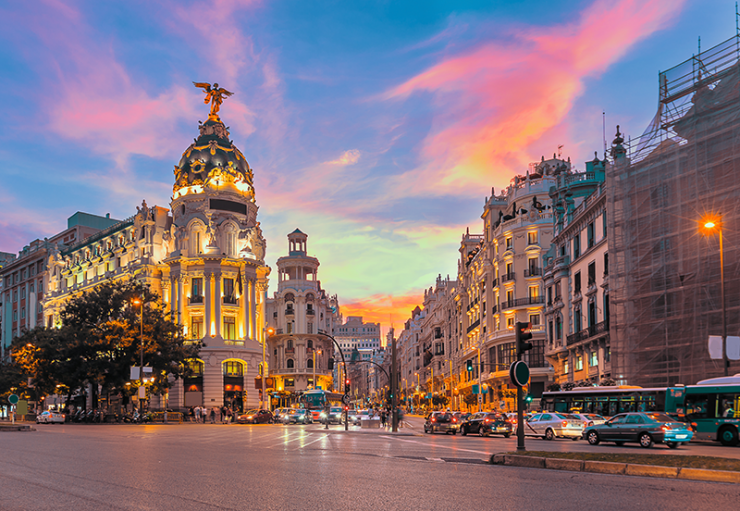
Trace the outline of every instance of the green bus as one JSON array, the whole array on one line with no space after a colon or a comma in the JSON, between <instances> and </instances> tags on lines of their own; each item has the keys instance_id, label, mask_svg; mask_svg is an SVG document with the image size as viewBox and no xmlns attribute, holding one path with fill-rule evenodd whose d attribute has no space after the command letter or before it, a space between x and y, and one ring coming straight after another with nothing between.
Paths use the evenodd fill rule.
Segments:
<instances>
[{"instance_id":1,"label":"green bus","mask_svg":"<svg viewBox=\"0 0 740 511\"><path fill-rule=\"evenodd\" d=\"M727 446L736 446L739 442L740 420L740 374L733 377L722 377L701 381L696 385L668 388L665 403L665 411L675 413L686 418L687 422L691 423L695 431L694 439L707 440L716 440Z\"/></svg>"},{"instance_id":2,"label":"green bus","mask_svg":"<svg viewBox=\"0 0 740 511\"><path fill-rule=\"evenodd\" d=\"M581 387L568 391L544 392L541 401L542 410L565 413L593 413L608 417L627 412L658 411L675 414L692 425L695 432L694 439L718 441L727 446L735 446L739 444L740 418L740 374L733 377L722 377L701 381L697 385L656 388L645 388L625 386L615 387Z\"/></svg>"}]
</instances>

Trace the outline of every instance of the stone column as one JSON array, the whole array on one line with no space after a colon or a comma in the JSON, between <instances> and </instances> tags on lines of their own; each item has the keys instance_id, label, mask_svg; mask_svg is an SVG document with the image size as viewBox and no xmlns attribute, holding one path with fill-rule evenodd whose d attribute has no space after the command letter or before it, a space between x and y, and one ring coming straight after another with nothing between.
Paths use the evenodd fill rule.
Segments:
<instances>
[{"instance_id":1,"label":"stone column","mask_svg":"<svg viewBox=\"0 0 740 511\"><path fill-rule=\"evenodd\" d=\"M217 338L221 336L222 319L221 312L221 286L222 274L219 272L214 274L215 289L214 290L215 318L216 334Z\"/></svg>"},{"instance_id":2,"label":"stone column","mask_svg":"<svg viewBox=\"0 0 740 511\"><path fill-rule=\"evenodd\" d=\"M204 317L205 315L204 324L205 333L204 337L210 336L211 328L211 308L212 304L211 293L211 281L212 275L208 273L204 275Z\"/></svg>"},{"instance_id":3,"label":"stone column","mask_svg":"<svg viewBox=\"0 0 740 511\"><path fill-rule=\"evenodd\" d=\"M245 276L242 276L242 292L240 298L240 314L243 327L243 335L244 339L250 339L249 307L249 300L248 302L249 292L248 281Z\"/></svg>"},{"instance_id":4,"label":"stone column","mask_svg":"<svg viewBox=\"0 0 740 511\"><path fill-rule=\"evenodd\" d=\"M256 283L254 280L250 280L249 288L250 296L250 323L251 327L252 339L259 340L258 336L256 318Z\"/></svg>"}]
</instances>

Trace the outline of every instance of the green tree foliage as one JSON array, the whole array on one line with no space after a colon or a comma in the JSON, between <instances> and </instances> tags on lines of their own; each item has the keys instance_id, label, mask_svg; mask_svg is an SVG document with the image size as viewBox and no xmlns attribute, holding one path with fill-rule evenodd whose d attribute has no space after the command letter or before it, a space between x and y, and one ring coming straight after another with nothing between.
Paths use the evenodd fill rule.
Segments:
<instances>
[{"instance_id":1,"label":"green tree foliage","mask_svg":"<svg viewBox=\"0 0 740 511\"><path fill-rule=\"evenodd\" d=\"M32 378L39 392L50 393L61 386L70 394L90 383L101 385L105 391L131 393L136 384L128 386L131 366L138 366L143 338L144 365L152 368L154 380L151 384L151 391L158 394L170 386L169 375L179 378L187 375L190 370L186 360L197 357L200 343L187 344L180 327L169 320L158 302L158 296L147 287L137 282L108 282L71 299L61 311L61 328L36 328L15 339L12 346L13 358L28 377Z\"/></svg>"},{"instance_id":2,"label":"green tree foliage","mask_svg":"<svg viewBox=\"0 0 740 511\"><path fill-rule=\"evenodd\" d=\"M449 400L450 399L446 396L442 395L432 396L432 401L435 406L445 406L448 404Z\"/></svg>"},{"instance_id":3,"label":"green tree foliage","mask_svg":"<svg viewBox=\"0 0 740 511\"><path fill-rule=\"evenodd\" d=\"M476 405L478 402L478 398L476 394L466 394L463 399L464 403L470 406Z\"/></svg>"}]
</instances>

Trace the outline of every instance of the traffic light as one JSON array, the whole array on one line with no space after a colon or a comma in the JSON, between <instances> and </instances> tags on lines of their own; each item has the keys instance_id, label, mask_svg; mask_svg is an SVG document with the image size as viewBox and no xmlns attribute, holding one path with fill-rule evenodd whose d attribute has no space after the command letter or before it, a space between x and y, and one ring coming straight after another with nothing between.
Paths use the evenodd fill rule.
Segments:
<instances>
[{"instance_id":1,"label":"traffic light","mask_svg":"<svg viewBox=\"0 0 740 511\"><path fill-rule=\"evenodd\" d=\"M466 363L468 373L473 371L473 363L472 359L468 359Z\"/></svg>"},{"instance_id":2,"label":"traffic light","mask_svg":"<svg viewBox=\"0 0 740 511\"><path fill-rule=\"evenodd\" d=\"M533 344L530 342L526 342L530 339L532 339L532 335L530 331L531 325L530 323L518 322L516 324L516 341L517 357L520 359L524 352L531 350L533 348Z\"/></svg>"},{"instance_id":3,"label":"traffic light","mask_svg":"<svg viewBox=\"0 0 740 511\"><path fill-rule=\"evenodd\" d=\"M345 394L349 394L350 392L350 379L346 379L345 382L345 387L344 392Z\"/></svg>"},{"instance_id":4,"label":"traffic light","mask_svg":"<svg viewBox=\"0 0 740 511\"><path fill-rule=\"evenodd\" d=\"M328 363L328 370L333 370L334 368L334 360L333 358L329 358Z\"/></svg>"}]
</instances>

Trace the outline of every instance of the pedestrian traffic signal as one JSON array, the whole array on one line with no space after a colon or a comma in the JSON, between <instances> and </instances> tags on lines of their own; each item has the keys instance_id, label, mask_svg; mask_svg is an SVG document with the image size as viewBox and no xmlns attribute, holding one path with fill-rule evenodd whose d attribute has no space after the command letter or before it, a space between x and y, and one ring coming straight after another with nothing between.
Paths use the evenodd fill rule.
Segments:
<instances>
[{"instance_id":1,"label":"pedestrian traffic signal","mask_svg":"<svg viewBox=\"0 0 740 511\"><path fill-rule=\"evenodd\" d=\"M345 382L345 387L344 392L345 394L349 394L350 392L350 379L346 379Z\"/></svg>"},{"instance_id":2,"label":"pedestrian traffic signal","mask_svg":"<svg viewBox=\"0 0 740 511\"><path fill-rule=\"evenodd\" d=\"M532 401L533 399L531 395L532 394L527 394L525 398L525 402L528 406Z\"/></svg>"},{"instance_id":3,"label":"pedestrian traffic signal","mask_svg":"<svg viewBox=\"0 0 740 511\"><path fill-rule=\"evenodd\" d=\"M468 372L472 372L473 370L473 362L471 358L469 361L468 359L466 363L467 367L467 370Z\"/></svg>"},{"instance_id":4,"label":"pedestrian traffic signal","mask_svg":"<svg viewBox=\"0 0 740 511\"><path fill-rule=\"evenodd\" d=\"M531 350L533 348L533 344L527 341L532 338L531 330L531 323L517 322L516 325L516 341L517 357L520 359L524 352Z\"/></svg>"}]
</instances>

